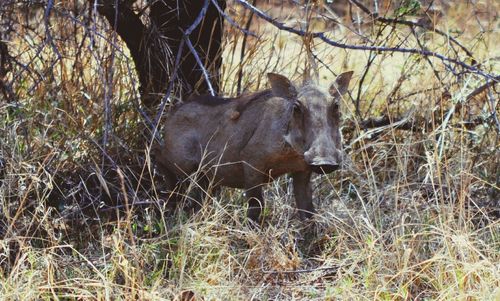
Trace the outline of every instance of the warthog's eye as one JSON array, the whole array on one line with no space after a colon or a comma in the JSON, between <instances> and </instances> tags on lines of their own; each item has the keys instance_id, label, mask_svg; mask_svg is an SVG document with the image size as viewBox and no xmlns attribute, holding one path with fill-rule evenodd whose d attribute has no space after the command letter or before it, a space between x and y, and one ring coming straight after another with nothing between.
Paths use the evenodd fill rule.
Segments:
<instances>
[{"instance_id":1,"label":"warthog's eye","mask_svg":"<svg viewBox=\"0 0 500 301\"><path fill-rule=\"evenodd\" d=\"M293 110L295 114L299 114L302 113L302 105L298 102L294 102L293 106Z\"/></svg>"},{"instance_id":2,"label":"warthog's eye","mask_svg":"<svg viewBox=\"0 0 500 301\"><path fill-rule=\"evenodd\" d=\"M339 101L337 101L333 103L332 109L333 113L338 113L339 111Z\"/></svg>"}]
</instances>

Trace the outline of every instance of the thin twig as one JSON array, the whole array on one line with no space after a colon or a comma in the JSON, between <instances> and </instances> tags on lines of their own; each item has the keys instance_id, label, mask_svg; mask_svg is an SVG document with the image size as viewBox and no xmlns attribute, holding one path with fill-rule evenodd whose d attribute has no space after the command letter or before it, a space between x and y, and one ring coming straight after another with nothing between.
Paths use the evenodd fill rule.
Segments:
<instances>
[{"instance_id":1,"label":"thin twig","mask_svg":"<svg viewBox=\"0 0 500 301\"><path fill-rule=\"evenodd\" d=\"M204 4L197 17L191 25L184 33L185 36L189 36L196 28L201 22L205 16L208 8L209 2L209 0L204 0Z\"/></svg>"},{"instance_id":2,"label":"thin twig","mask_svg":"<svg viewBox=\"0 0 500 301\"><path fill-rule=\"evenodd\" d=\"M500 138L500 121L498 117L497 112L495 108L495 99L492 93L491 89L488 89L488 98L491 108L491 116L492 118L495 122L496 127L498 136L497 137L497 142ZM498 102L498 97L497 100Z\"/></svg>"},{"instance_id":3,"label":"thin twig","mask_svg":"<svg viewBox=\"0 0 500 301\"><path fill-rule=\"evenodd\" d=\"M45 30L47 42L50 44L53 50L57 57L57 60L51 65L54 66L57 61L62 57L59 51L54 43L50 30L50 22L49 20L51 11L54 5L54 1L53 0L49 0L47 4L47 6L45 10L44 15Z\"/></svg>"},{"instance_id":4,"label":"thin twig","mask_svg":"<svg viewBox=\"0 0 500 301\"><path fill-rule=\"evenodd\" d=\"M258 35L245 28L242 27L238 24L228 15L221 9L217 2L217 0L211 0L213 4L221 15L234 27L236 28L245 34L245 36L251 36L258 39L260 38Z\"/></svg>"},{"instance_id":5,"label":"thin twig","mask_svg":"<svg viewBox=\"0 0 500 301\"><path fill-rule=\"evenodd\" d=\"M204 66L196 50L192 44L189 38L189 36L184 36L184 38L186 42L186 44L195 58L195 59L201 70L204 76L204 78L207 84L209 92L210 92L211 96L215 96L215 92L210 81L209 75L208 72Z\"/></svg>"},{"instance_id":6,"label":"thin twig","mask_svg":"<svg viewBox=\"0 0 500 301\"><path fill-rule=\"evenodd\" d=\"M496 129L499 135L500 135L500 122L498 118L494 102L495 102L495 99L492 94L491 90L488 89L492 87L500 81L500 76L498 76L493 80L487 81L486 83L473 90L473 91L466 96L465 100L468 101L485 91L488 90L488 93L487 98L489 102L491 109L491 117L495 123Z\"/></svg>"},{"instance_id":7,"label":"thin twig","mask_svg":"<svg viewBox=\"0 0 500 301\"><path fill-rule=\"evenodd\" d=\"M172 76L170 80L169 85L162 100L161 99L161 104L157 114L154 121L154 125L152 139L151 144L155 139L161 139L158 135L158 128L161 117L164 111L170 97L170 94L174 86L174 83L177 78L177 75L180 64L180 61L182 56L182 52L184 47L185 41L186 40L182 39L179 45L178 51L174 65Z\"/></svg>"},{"instance_id":8,"label":"thin twig","mask_svg":"<svg viewBox=\"0 0 500 301\"><path fill-rule=\"evenodd\" d=\"M488 81L484 84L474 90L469 94L467 95L466 100L469 100L474 97L480 94L486 90L490 87L496 84L500 81L500 76L496 76L493 80Z\"/></svg>"},{"instance_id":9,"label":"thin twig","mask_svg":"<svg viewBox=\"0 0 500 301\"><path fill-rule=\"evenodd\" d=\"M441 85L444 86L443 82L439 74L431 60L426 56L424 56L424 58L431 68L434 74L434 75L438 80ZM425 50L425 47L420 40L417 33L413 27L411 27L411 31L414 36L417 43L420 48L420 49Z\"/></svg>"},{"instance_id":10,"label":"thin twig","mask_svg":"<svg viewBox=\"0 0 500 301\"><path fill-rule=\"evenodd\" d=\"M283 271L275 270L266 270L263 268L262 267L262 272L268 274L289 274L306 273L310 273L320 271L338 270L338 267L320 267L318 268L305 269L287 270L281 270Z\"/></svg>"},{"instance_id":11,"label":"thin twig","mask_svg":"<svg viewBox=\"0 0 500 301\"><path fill-rule=\"evenodd\" d=\"M208 87L209 92L213 96L215 96L215 93L209 77L208 72L202 62L196 50L192 44L189 38L190 35L194 30L201 22L205 16L207 11L210 0L205 0L202 8L199 14L195 20L191 25L184 33L183 41L185 39L186 44L193 55L203 74Z\"/></svg>"},{"instance_id":12,"label":"thin twig","mask_svg":"<svg viewBox=\"0 0 500 301\"><path fill-rule=\"evenodd\" d=\"M243 62L246 49L246 44L248 36L247 31L249 31L249 29L251 25L253 19L254 13L252 10L246 24L245 23L245 28L241 49L240 54L240 58L238 74L237 90L237 94L241 94L241 84L243 76ZM253 1L252 5L256 6L257 0L253 0Z\"/></svg>"},{"instance_id":13,"label":"thin twig","mask_svg":"<svg viewBox=\"0 0 500 301\"><path fill-rule=\"evenodd\" d=\"M127 210L130 210L135 207L142 206L158 205L158 202L150 201L137 201L139 202L134 202L130 204L124 204L113 206L106 206L105 208L101 208L98 210L104 212L108 211L125 208Z\"/></svg>"}]
</instances>

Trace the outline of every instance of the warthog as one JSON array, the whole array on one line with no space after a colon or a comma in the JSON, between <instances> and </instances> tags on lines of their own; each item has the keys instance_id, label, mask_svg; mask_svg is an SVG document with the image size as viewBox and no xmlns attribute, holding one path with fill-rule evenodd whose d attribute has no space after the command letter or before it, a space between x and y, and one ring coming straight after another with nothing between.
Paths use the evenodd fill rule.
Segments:
<instances>
[{"instance_id":1,"label":"warthog","mask_svg":"<svg viewBox=\"0 0 500 301\"><path fill-rule=\"evenodd\" d=\"M262 194L262 184L267 183L286 173L291 173L296 203L301 218L310 218L314 211L312 202L311 173L330 173L339 168L342 161L339 100L347 91L352 72L347 72L339 75L328 91L310 83L297 89L285 76L269 73L268 77L271 89L232 99L206 96L200 96L173 108L166 118L164 144L158 147L155 155L157 163L166 176L169 188L173 188L176 182L202 169L206 179L200 185L205 189L211 179L215 186L225 186L245 189L249 204L247 215L253 220L258 220L264 205Z\"/></svg>"}]
</instances>

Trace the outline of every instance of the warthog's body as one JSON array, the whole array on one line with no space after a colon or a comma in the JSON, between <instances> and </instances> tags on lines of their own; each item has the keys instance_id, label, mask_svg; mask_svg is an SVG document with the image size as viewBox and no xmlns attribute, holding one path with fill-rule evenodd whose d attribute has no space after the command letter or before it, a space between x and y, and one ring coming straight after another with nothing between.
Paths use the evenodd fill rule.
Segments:
<instances>
[{"instance_id":1,"label":"warthog's body","mask_svg":"<svg viewBox=\"0 0 500 301\"><path fill-rule=\"evenodd\" d=\"M168 178L178 180L200 170L217 185L246 189L246 194L249 199L248 217L258 220L263 204L261 186L286 173L292 173L296 201L301 217L310 217L313 212L312 195L310 180L311 172L333 172L341 163L341 147L339 127L340 118L338 104L340 96L346 91L352 72L348 72L338 77L336 85L325 91L313 85L307 85L297 90L285 77L269 73L272 89L233 99L225 99L203 96L174 108L166 118L164 141L156 156L157 161Z\"/></svg>"}]
</instances>

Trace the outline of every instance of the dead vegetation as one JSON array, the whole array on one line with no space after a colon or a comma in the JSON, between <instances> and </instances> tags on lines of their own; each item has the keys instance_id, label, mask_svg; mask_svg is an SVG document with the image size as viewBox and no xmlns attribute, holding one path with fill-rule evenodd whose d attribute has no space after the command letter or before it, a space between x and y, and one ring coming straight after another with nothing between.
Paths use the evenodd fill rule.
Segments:
<instances>
[{"instance_id":1,"label":"dead vegetation","mask_svg":"<svg viewBox=\"0 0 500 301\"><path fill-rule=\"evenodd\" d=\"M226 20L221 89L228 96L265 87L265 72L283 73L300 83L306 73L326 84L342 71L355 70L350 95L342 102L344 146L349 158L343 169L330 176L317 176L314 181L315 224L304 224L297 221L288 178L283 178L266 188L266 225L255 230L245 223L245 202L240 190L224 190L220 196L208 197L197 213L170 204L149 153L153 136L146 130L153 119L141 103L137 76L128 49L100 15L89 13L89 6L79 1L60 2L8 1L0 9L0 297L5 300L66 299L99 300L374 300L495 300L500 298L500 152L498 77L499 3L490 0L465 1L449 6L443 1L350 1L350 11L336 11L334 7L296 1L255 1L263 16L236 1L229 1L225 13L238 27ZM196 180L187 182L191 189L196 188ZM53 5L49 19L46 15L48 5ZM328 39L340 45L327 44Z\"/></svg>"}]
</instances>

